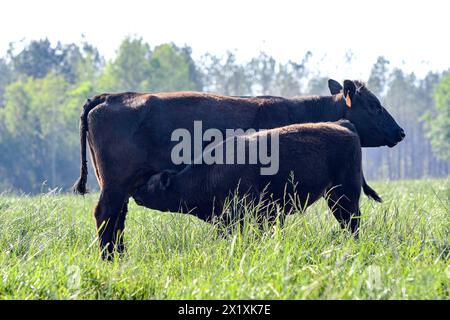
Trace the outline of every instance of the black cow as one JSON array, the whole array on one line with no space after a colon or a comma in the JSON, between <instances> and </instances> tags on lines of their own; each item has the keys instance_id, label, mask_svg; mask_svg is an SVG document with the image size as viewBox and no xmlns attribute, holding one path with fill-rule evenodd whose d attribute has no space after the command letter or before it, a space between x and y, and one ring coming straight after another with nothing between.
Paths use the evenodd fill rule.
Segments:
<instances>
[{"instance_id":1,"label":"black cow","mask_svg":"<svg viewBox=\"0 0 450 320\"><path fill-rule=\"evenodd\" d=\"M343 89L335 80L329 80L329 86L333 95L305 97L296 99L286 99L278 97L243 98L196 92L140 93L101 94L88 101L83 108L80 125L81 161L81 174L74 187L75 191L81 194L86 193L87 166L86 155L86 139L88 143L95 172L101 191L100 198L95 210L95 214L101 247L105 257L112 252L115 239L119 240L117 247L119 251L123 250L123 233L129 195L147 181L150 176L166 169L182 170L183 166L175 165L171 159L171 151L176 142L171 141L171 135L175 129L184 128L192 133L194 120L201 120L204 129L215 128L221 130L240 128L269 129L296 123L335 121L342 119L348 119L356 126L363 147L393 146L404 138L404 132L371 92L361 82L345 80Z\"/></svg>"},{"instance_id":2,"label":"black cow","mask_svg":"<svg viewBox=\"0 0 450 320\"><path fill-rule=\"evenodd\" d=\"M221 216L229 199L235 195L252 203L256 201L265 208L278 202L283 211L282 217L297 208L306 208L322 196L326 197L330 208L342 227L348 227L357 237L359 221L359 202L361 186L367 195L378 201L381 201L376 192L365 183L362 170L360 140L353 125L345 119L334 123L299 124L267 130L252 134L230 138L214 148L224 154L227 143L246 145L245 153L248 157L252 151L251 147L262 137L267 142L274 133L278 135L279 168L275 175L261 175L261 168L265 166L260 162L253 164L222 163L218 164L191 164L178 173L170 170L166 170L151 177L147 183L132 195L137 204L163 211L182 212L194 215L206 221L212 221L214 217ZM272 210L268 220L274 220L276 211Z\"/></svg>"}]
</instances>

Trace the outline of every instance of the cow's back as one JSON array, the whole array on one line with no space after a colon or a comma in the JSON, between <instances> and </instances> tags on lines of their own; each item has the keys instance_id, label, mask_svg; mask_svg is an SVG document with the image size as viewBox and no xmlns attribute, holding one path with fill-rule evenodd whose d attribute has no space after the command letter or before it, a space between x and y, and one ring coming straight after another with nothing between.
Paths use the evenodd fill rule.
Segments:
<instances>
[{"instance_id":1,"label":"cow's back","mask_svg":"<svg viewBox=\"0 0 450 320\"><path fill-rule=\"evenodd\" d=\"M358 135L350 129L337 123L320 123L316 124L310 124L292 125L267 131L267 133L278 132L279 140L279 172L272 176L259 175L258 180L259 188L268 185L268 191L273 194L275 198L281 198L286 191L290 193L295 191L302 195L304 203L308 194L308 204L316 201L333 182L339 180L340 176L350 168L360 169L361 153Z\"/></svg>"}]
</instances>

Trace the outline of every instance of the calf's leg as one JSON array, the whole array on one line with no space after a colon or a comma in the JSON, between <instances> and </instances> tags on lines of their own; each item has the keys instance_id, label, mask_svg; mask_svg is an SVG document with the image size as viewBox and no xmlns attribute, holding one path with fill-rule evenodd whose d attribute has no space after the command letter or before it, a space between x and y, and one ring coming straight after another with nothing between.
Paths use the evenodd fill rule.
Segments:
<instances>
[{"instance_id":1,"label":"calf's leg","mask_svg":"<svg viewBox=\"0 0 450 320\"><path fill-rule=\"evenodd\" d=\"M333 214L343 229L349 229L356 239L359 235L360 214L359 205L360 190L355 190L355 188L345 188L342 186L336 186L329 191L327 195L327 199L328 205Z\"/></svg>"}]
</instances>

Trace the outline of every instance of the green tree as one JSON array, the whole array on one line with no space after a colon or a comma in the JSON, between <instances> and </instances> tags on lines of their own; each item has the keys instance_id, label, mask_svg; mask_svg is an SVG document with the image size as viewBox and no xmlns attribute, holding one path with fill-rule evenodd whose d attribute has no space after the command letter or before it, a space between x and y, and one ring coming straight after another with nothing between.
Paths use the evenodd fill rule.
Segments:
<instances>
[{"instance_id":1,"label":"green tree","mask_svg":"<svg viewBox=\"0 0 450 320\"><path fill-rule=\"evenodd\" d=\"M31 77L14 82L6 88L5 97L5 106L0 112L4 120L4 127L10 140L5 148L12 152L8 153L9 159L5 159L10 166L19 188L28 192L38 190L44 181L48 181L50 186L67 186L67 178L62 177L68 174L72 175L76 174L76 169L77 157L75 152L78 141L72 133L77 132L79 110L80 106L90 88L80 86L75 89L71 89L68 83L62 75L51 73L44 78L38 80Z\"/></svg>"},{"instance_id":2,"label":"green tree","mask_svg":"<svg viewBox=\"0 0 450 320\"><path fill-rule=\"evenodd\" d=\"M52 47L50 42L47 38L42 40L32 41L23 48L18 54L14 54L16 44L10 44L10 47L8 51L8 55L12 63L15 72L36 78L44 78L50 71L55 70L62 60L62 55L55 50L57 49Z\"/></svg>"},{"instance_id":3,"label":"green tree","mask_svg":"<svg viewBox=\"0 0 450 320\"><path fill-rule=\"evenodd\" d=\"M107 64L99 80L99 87L100 91L146 91L149 89L151 68L150 67L151 50L149 45L140 38L127 37L122 42L118 50L116 58L108 63Z\"/></svg>"},{"instance_id":4,"label":"green tree","mask_svg":"<svg viewBox=\"0 0 450 320\"><path fill-rule=\"evenodd\" d=\"M56 71L57 74L62 74L69 83L74 84L80 81L84 81L88 80L94 82L100 71L103 66L103 60L98 51L95 47L84 41L80 46L73 44L64 45L58 44L57 48L61 53L62 57L61 62Z\"/></svg>"},{"instance_id":5,"label":"green tree","mask_svg":"<svg viewBox=\"0 0 450 320\"><path fill-rule=\"evenodd\" d=\"M99 91L149 91L153 92L164 91L193 90L201 90L201 76L190 55L191 51L189 47L179 48L172 44L163 44L157 47L152 51L149 45L140 38L127 37L121 44L115 59L107 63L98 83Z\"/></svg>"},{"instance_id":6,"label":"green tree","mask_svg":"<svg viewBox=\"0 0 450 320\"><path fill-rule=\"evenodd\" d=\"M278 70L275 77L274 92L275 95L281 95L279 96L290 98L299 95L301 91L300 86L294 75L290 64L278 64Z\"/></svg>"},{"instance_id":7,"label":"green tree","mask_svg":"<svg viewBox=\"0 0 450 320\"><path fill-rule=\"evenodd\" d=\"M372 67L368 82L369 87L376 95L381 96L385 91L388 80L389 74L388 70L388 66L390 62L382 56L380 56Z\"/></svg>"},{"instance_id":8,"label":"green tree","mask_svg":"<svg viewBox=\"0 0 450 320\"><path fill-rule=\"evenodd\" d=\"M257 87L252 90L257 94L265 94L263 95L272 94L273 90L274 90L273 85L276 75L275 71L276 67L276 62L274 58L263 52L261 52L258 57L252 58L247 67L249 71L249 74L252 78L252 85Z\"/></svg>"},{"instance_id":9,"label":"green tree","mask_svg":"<svg viewBox=\"0 0 450 320\"><path fill-rule=\"evenodd\" d=\"M430 139L433 149L440 159L446 160L450 159L450 74L447 74L436 87L434 91L435 107L435 111L427 113L426 118L427 137Z\"/></svg>"},{"instance_id":10,"label":"green tree","mask_svg":"<svg viewBox=\"0 0 450 320\"><path fill-rule=\"evenodd\" d=\"M96 67L101 63L100 56L96 48L83 41L82 47L72 43L63 45L59 41L54 48L48 39L42 40L35 40L25 45L23 49L17 54L15 54L17 44L11 44L8 53L8 58L11 62L12 68L17 76L39 78L44 78L51 72L63 75L66 81L73 83L79 80L81 75L83 77L82 68L86 68L88 62L91 66Z\"/></svg>"},{"instance_id":11,"label":"green tree","mask_svg":"<svg viewBox=\"0 0 450 320\"><path fill-rule=\"evenodd\" d=\"M308 83L308 94L317 95L330 95L330 92L328 86L328 78L326 77L313 77Z\"/></svg>"},{"instance_id":12,"label":"green tree","mask_svg":"<svg viewBox=\"0 0 450 320\"><path fill-rule=\"evenodd\" d=\"M13 78L13 74L9 64L3 59L0 58L0 106L1 108L4 104L4 100L3 98L5 89L7 85L11 82Z\"/></svg>"},{"instance_id":13,"label":"green tree","mask_svg":"<svg viewBox=\"0 0 450 320\"><path fill-rule=\"evenodd\" d=\"M200 89L199 78L197 70L192 65L192 61L190 57L190 49L184 50L172 44L162 44L154 49L153 53L150 60L150 85L151 91L169 91L192 90L196 90Z\"/></svg>"},{"instance_id":14,"label":"green tree","mask_svg":"<svg viewBox=\"0 0 450 320\"><path fill-rule=\"evenodd\" d=\"M236 56L231 52L227 52L224 57L219 57L209 54L205 54L202 58L201 63L201 69L205 75L204 80L205 86L205 90L227 95L252 95L252 78L248 68L236 62Z\"/></svg>"},{"instance_id":15,"label":"green tree","mask_svg":"<svg viewBox=\"0 0 450 320\"><path fill-rule=\"evenodd\" d=\"M308 78L310 78L310 71L307 66L308 62L312 55L312 54L309 50L304 56L300 62L289 61L285 64L278 64L277 73L275 79L275 88L274 93L284 97L290 98L296 96L303 94L310 94L309 89L312 89L307 87Z\"/></svg>"},{"instance_id":16,"label":"green tree","mask_svg":"<svg viewBox=\"0 0 450 320\"><path fill-rule=\"evenodd\" d=\"M387 90L390 73L388 69L389 61L382 56L380 56L373 65L369 76L368 85L371 91L378 96L383 104L386 91ZM381 148L367 148L363 150L363 164L368 178L386 176L387 168L383 160L387 159L389 152Z\"/></svg>"}]
</instances>

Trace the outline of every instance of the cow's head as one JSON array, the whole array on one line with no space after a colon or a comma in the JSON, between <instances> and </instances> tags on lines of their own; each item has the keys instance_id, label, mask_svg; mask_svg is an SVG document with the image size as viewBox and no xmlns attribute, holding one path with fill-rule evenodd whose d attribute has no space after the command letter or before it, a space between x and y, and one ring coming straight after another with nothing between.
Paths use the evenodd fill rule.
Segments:
<instances>
[{"instance_id":1,"label":"cow's head","mask_svg":"<svg viewBox=\"0 0 450 320\"><path fill-rule=\"evenodd\" d=\"M173 185L177 175L177 172L172 170L166 170L152 176L150 178L146 183L135 191L132 196L137 204L146 207L163 211L175 211L179 209L179 203L176 201L175 190L173 190Z\"/></svg>"},{"instance_id":2,"label":"cow's head","mask_svg":"<svg viewBox=\"0 0 450 320\"><path fill-rule=\"evenodd\" d=\"M345 118L351 121L355 126L361 141L361 147L374 147L385 146L392 147L404 139L405 135L404 131L396 122L388 112L381 104L379 100L362 82L358 81L345 80L343 88L337 81L331 79L327 82L332 95L338 95L342 96L341 102L346 107Z\"/></svg>"}]
</instances>

